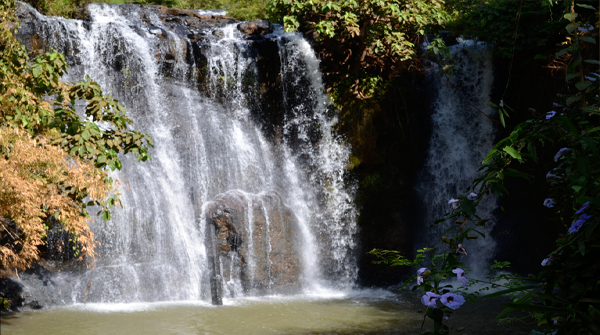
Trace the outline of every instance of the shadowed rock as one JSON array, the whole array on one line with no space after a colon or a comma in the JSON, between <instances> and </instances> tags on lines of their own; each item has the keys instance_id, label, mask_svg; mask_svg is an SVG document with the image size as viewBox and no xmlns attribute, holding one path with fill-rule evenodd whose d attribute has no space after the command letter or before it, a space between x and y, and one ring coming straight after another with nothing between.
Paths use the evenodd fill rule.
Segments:
<instances>
[{"instance_id":1,"label":"shadowed rock","mask_svg":"<svg viewBox=\"0 0 600 335\"><path fill-rule=\"evenodd\" d=\"M257 195L244 193L240 191L230 191L216 196L214 200L206 205L205 212L207 223L206 245L211 269L211 289L213 296L213 304L221 304L221 294L233 295L241 293L261 294L297 291L301 272L301 264L298 222L292 211L282 203L280 196L276 192L262 193Z\"/></svg>"}]
</instances>

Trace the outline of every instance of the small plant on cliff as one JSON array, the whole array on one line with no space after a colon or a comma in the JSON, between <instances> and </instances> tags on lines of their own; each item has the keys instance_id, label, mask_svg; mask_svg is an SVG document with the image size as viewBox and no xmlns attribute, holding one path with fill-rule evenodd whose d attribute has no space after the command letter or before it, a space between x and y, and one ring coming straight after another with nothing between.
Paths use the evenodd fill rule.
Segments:
<instances>
[{"instance_id":1,"label":"small plant on cliff","mask_svg":"<svg viewBox=\"0 0 600 335\"><path fill-rule=\"evenodd\" d=\"M57 222L60 229L68 231L80 247L73 252L81 259L85 256L94 257L94 237L87 224L89 218L88 207L95 205L100 209L98 214L106 220L110 219L110 208L119 203L118 195L106 170L120 169L122 165L118 153L135 154L137 161L149 160L148 147L153 145L150 136L127 128L133 122L125 115L125 107L109 95L103 95L100 86L89 78L77 83L62 82L61 78L67 67L63 55L55 51L30 60L26 49L16 39L14 33L18 27L13 0L0 0L0 267L0 277L15 275L31 266L40 256L38 246L43 244L50 222ZM84 119L75 110L75 101L85 101ZM101 122L103 130L96 124Z\"/></svg>"}]
</instances>

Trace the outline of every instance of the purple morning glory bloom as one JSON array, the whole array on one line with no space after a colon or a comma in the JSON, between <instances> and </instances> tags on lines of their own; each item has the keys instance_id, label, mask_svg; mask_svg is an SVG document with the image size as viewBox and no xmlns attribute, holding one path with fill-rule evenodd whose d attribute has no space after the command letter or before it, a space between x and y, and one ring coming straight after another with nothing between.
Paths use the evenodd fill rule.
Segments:
<instances>
[{"instance_id":1,"label":"purple morning glory bloom","mask_svg":"<svg viewBox=\"0 0 600 335\"><path fill-rule=\"evenodd\" d=\"M553 261L553 257L551 255L549 258L545 258L541 263L542 266L547 266L551 265L552 261Z\"/></svg>"},{"instance_id":2,"label":"purple morning glory bloom","mask_svg":"<svg viewBox=\"0 0 600 335\"><path fill-rule=\"evenodd\" d=\"M436 302L440 297L440 296L432 292L426 292L426 294L422 296L421 300L423 304L431 308L437 308Z\"/></svg>"},{"instance_id":3,"label":"purple morning glory bloom","mask_svg":"<svg viewBox=\"0 0 600 335\"><path fill-rule=\"evenodd\" d=\"M564 147L566 148L561 148L554 157L554 161L557 162L560 157L563 156L564 152L570 149L568 148Z\"/></svg>"},{"instance_id":4,"label":"purple morning glory bloom","mask_svg":"<svg viewBox=\"0 0 600 335\"><path fill-rule=\"evenodd\" d=\"M452 209L456 209L459 208L460 204L460 201L457 199L451 198L448 202L449 205L451 205Z\"/></svg>"},{"instance_id":5,"label":"purple morning glory bloom","mask_svg":"<svg viewBox=\"0 0 600 335\"><path fill-rule=\"evenodd\" d=\"M472 201L475 201L477 199L478 195L477 193L472 192L468 195L468 199Z\"/></svg>"},{"instance_id":6,"label":"purple morning glory bloom","mask_svg":"<svg viewBox=\"0 0 600 335\"><path fill-rule=\"evenodd\" d=\"M547 180L549 178L555 178L559 179L563 177L560 176L552 173L554 171L556 171L556 169L552 169L554 170L548 172L546 176Z\"/></svg>"},{"instance_id":7,"label":"purple morning glory bloom","mask_svg":"<svg viewBox=\"0 0 600 335\"><path fill-rule=\"evenodd\" d=\"M591 76L585 76L584 75L585 79L592 81L596 81L597 78L595 77L600 77L600 75L598 73L594 73L593 72L589 73Z\"/></svg>"},{"instance_id":8,"label":"purple morning glory bloom","mask_svg":"<svg viewBox=\"0 0 600 335\"><path fill-rule=\"evenodd\" d=\"M549 111L546 115L546 120L548 120L555 116L556 114L556 112L554 111Z\"/></svg>"},{"instance_id":9,"label":"purple morning glory bloom","mask_svg":"<svg viewBox=\"0 0 600 335\"><path fill-rule=\"evenodd\" d=\"M421 268L417 270L417 284L419 285L423 283L423 277L425 276L424 272L429 270L426 268Z\"/></svg>"},{"instance_id":10,"label":"purple morning glory bloom","mask_svg":"<svg viewBox=\"0 0 600 335\"><path fill-rule=\"evenodd\" d=\"M587 24L583 26L579 26L577 29L582 32L585 33L586 33L593 30L594 28L591 24Z\"/></svg>"},{"instance_id":11,"label":"purple morning glory bloom","mask_svg":"<svg viewBox=\"0 0 600 335\"><path fill-rule=\"evenodd\" d=\"M578 232L581 227L590 217L590 216L586 214L582 214L572 225L569 229L568 232L571 233Z\"/></svg>"},{"instance_id":12,"label":"purple morning glory bloom","mask_svg":"<svg viewBox=\"0 0 600 335\"><path fill-rule=\"evenodd\" d=\"M554 200L555 199L550 198L546 198L544 201L543 205L549 208L553 208L556 203Z\"/></svg>"},{"instance_id":13,"label":"purple morning glory bloom","mask_svg":"<svg viewBox=\"0 0 600 335\"><path fill-rule=\"evenodd\" d=\"M454 310L458 308L463 304L464 304L465 300L463 296L451 293L447 293L443 295L442 295L440 301L446 306Z\"/></svg>"},{"instance_id":14,"label":"purple morning glory bloom","mask_svg":"<svg viewBox=\"0 0 600 335\"><path fill-rule=\"evenodd\" d=\"M461 255L467 256L467 253L465 249L462 245L463 244L458 244L456 251L459 254L463 254Z\"/></svg>"},{"instance_id":15,"label":"purple morning glory bloom","mask_svg":"<svg viewBox=\"0 0 600 335\"><path fill-rule=\"evenodd\" d=\"M583 204L582 207L574 214L580 214L584 211L586 210L589 205L589 202L587 202Z\"/></svg>"},{"instance_id":16,"label":"purple morning glory bloom","mask_svg":"<svg viewBox=\"0 0 600 335\"><path fill-rule=\"evenodd\" d=\"M460 269L461 268L457 268L451 271L456 274L457 274L457 279L461 282L463 286L466 286L468 282L468 280L465 274L464 270Z\"/></svg>"}]
</instances>

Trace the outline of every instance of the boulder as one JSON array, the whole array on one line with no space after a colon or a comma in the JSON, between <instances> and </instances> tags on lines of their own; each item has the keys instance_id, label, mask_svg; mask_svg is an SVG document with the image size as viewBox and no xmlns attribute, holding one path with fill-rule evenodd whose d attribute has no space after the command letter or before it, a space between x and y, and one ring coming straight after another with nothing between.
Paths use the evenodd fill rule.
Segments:
<instances>
[{"instance_id":1,"label":"boulder","mask_svg":"<svg viewBox=\"0 0 600 335\"><path fill-rule=\"evenodd\" d=\"M21 284L10 278L0 278L0 298L5 298L9 300L9 310L15 311L19 311L19 308L25 306L25 301L23 297L23 287ZM0 312L6 311L3 304L0 304Z\"/></svg>"},{"instance_id":2,"label":"boulder","mask_svg":"<svg viewBox=\"0 0 600 335\"><path fill-rule=\"evenodd\" d=\"M253 36L261 35L265 35L273 31L270 23L266 20L254 20L252 21L246 21L238 24L237 26L238 30L245 34Z\"/></svg>"},{"instance_id":3,"label":"boulder","mask_svg":"<svg viewBox=\"0 0 600 335\"><path fill-rule=\"evenodd\" d=\"M159 27L154 26L150 26L148 29L148 31L152 34L157 36L161 38L164 38L168 36L167 32L163 29Z\"/></svg>"},{"instance_id":4,"label":"boulder","mask_svg":"<svg viewBox=\"0 0 600 335\"><path fill-rule=\"evenodd\" d=\"M250 194L234 190L216 196L214 200L206 204L204 212L207 225L206 244L211 270L211 288L214 304L220 304L223 292L233 296L246 293L265 294L297 291L300 285L299 281L302 269L299 226L296 218L292 211L284 205L279 195L274 192ZM234 287L233 283L240 283L241 292Z\"/></svg>"}]
</instances>

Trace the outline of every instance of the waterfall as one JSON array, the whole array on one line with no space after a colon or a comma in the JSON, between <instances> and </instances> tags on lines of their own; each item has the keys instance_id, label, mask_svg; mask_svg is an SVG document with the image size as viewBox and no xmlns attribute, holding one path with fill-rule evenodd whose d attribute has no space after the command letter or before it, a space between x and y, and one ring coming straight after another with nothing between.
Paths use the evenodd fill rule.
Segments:
<instances>
[{"instance_id":1,"label":"waterfall","mask_svg":"<svg viewBox=\"0 0 600 335\"><path fill-rule=\"evenodd\" d=\"M179 15L168 15L157 6L89 4L90 22L43 16L21 2L19 14L23 25L18 37L25 41L40 40L46 49L54 48L63 53L71 67L64 81L76 81L89 74L107 92L125 105L136 129L150 133L155 142L151 162L135 163L132 157L122 156L123 169L110 174L119 181L123 209L115 208L111 221L93 220L91 228L102 245L97 249L99 256L93 266L73 262L53 273L21 279L26 292L41 303L50 305L89 302L126 302L180 300L219 300L241 296L297 292L325 288L344 289L353 285L357 275L356 254L357 212L354 203L356 184L345 176L350 149L335 132L335 114L325 94L318 61L311 47L300 35L285 33L276 25L264 36L246 36L231 19L201 12L187 11Z\"/></svg>"},{"instance_id":2,"label":"waterfall","mask_svg":"<svg viewBox=\"0 0 600 335\"><path fill-rule=\"evenodd\" d=\"M442 232L448 227L440 226L430 229L435 220L442 218L451 208L448 201L460 194L467 194L466 189L479 174L478 170L483 160L494 144L495 130L491 120L477 111L474 106L491 117L496 111L489 106L493 81L491 53L484 44L471 41L462 41L458 44L450 47L456 67L452 73L451 78L431 76L431 136L426 154L424 165L417 178L415 185L415 193L419 203L420 237L415 245L419 248L437 245ZM480 203L477 209L477 216L491 219L484 228L479 229L486 235L486 239L467 240L464 244L469 256L462 260L468 264L475 276L485 275L496 245L489 235L494 223L493 211L497 208L497 200L492 196L487 196Z\"/></svg>"}]
</instances>

